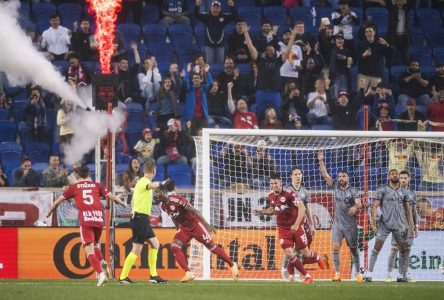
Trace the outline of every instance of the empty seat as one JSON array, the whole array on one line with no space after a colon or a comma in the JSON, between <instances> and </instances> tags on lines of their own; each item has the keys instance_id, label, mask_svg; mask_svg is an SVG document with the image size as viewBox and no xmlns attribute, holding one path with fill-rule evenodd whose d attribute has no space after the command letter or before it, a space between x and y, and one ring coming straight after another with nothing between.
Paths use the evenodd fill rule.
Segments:
<instances>
[{"instance_id":1,"label":"empty seat","mask_svg":"<svg viewBox=\"0 0 444 300\"><path fill-rule=\"evenodd\" d=\"M193 30L191 26L190 25L182 24L172 24L168 29L169 34L171 38L171 40L175 45L180 44L182 44L191 43L193 39Z\"/></svg>"},{"instance_id":2,"label":"empty seat","mask_svg":"<svg viewBox=\"0 0 444 300\"><path fill-rule=\"evenodd\" d=\"M128 42L132 42L134 41L139 42L140 40L140 32L141 34L140 26L132 23L125 23L121 24L117 24L117 31L119 31L123 36L125 41Z\"/></svg>"},{"instance_id":3,"label":"empty seat","mask_svg":"<svg viewBox=\"0 0 444 300\"><path fill-rule=\"evenodd\" d=\"M3 166L10 164L16 165L20 165L22 157L23 151L23 150L22 146L14 142L4 142L0 144L0 160Z\"/></svg>"},{"instance_id":4,"label":"empty seat","mask_svg":"<svg viewBox=\"0 0 444 300\"><path fill-rule=\"evenodd\" d=\"M25 148L24 151L34 164L35 163L47 163L49 159L50 149L50 147L48 143L38 142L32 142L25 144Z\"/></svg>"},{"instance_id":5,"label":"empty seat","mask_svg":"<svg viewBox=\"0 0 444 300\"><path fill-rule=\"evenodd\" d=\"M166 41L167 33L167 29L164 25L160 24L145 24L143 27L143 36L145 43L149 48L151 44L152 43L163 43Z\"/></svg>"},{"instance_id":6,"label":"empty seat","mask_svg":"<svg viewBox=\"0 0 444 300\"><path fill-rule=\"evenodd\" d=\"M0 142L14 142L16 137L17 130L17 126L16 123L6 120L0 120Z\"/></svg>"}]
</instances>

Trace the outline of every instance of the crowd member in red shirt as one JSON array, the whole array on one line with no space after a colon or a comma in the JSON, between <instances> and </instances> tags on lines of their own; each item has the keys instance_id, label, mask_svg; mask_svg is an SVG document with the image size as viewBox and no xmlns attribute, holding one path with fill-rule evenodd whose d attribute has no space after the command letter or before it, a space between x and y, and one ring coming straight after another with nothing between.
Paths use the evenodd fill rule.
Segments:
<instances>
[{"instance_id":1,"label":"crowd member in red shirt","mask_svg":"<svg viewBox=\"0 0 444 300\"><path fill-rule=\"evenodd\" d=\"M444 89L441 89L436 96L432 98L432 100L431 104L428 108L427 113L429 117L431 122L440 123L444 123ZM441 126L436 126L440 124L432 124L433 131L444 131L444 124L441 124Z\"/></svg>"},{"instance_id":2,"label":"crowd member in red shirt","mask_svg":"<svg viewBox=\"0 0 444 300\"><path fill-rule=\"evenodd\" d=\"M258 122L257 117L255 113L248 110L247 100L248 102L247 96L241 96L236 105L235 105L232 94L233 83L231 81L228 85L228 96L227 101L229 110L232 116L233 127L239 129L258 129Z\"/></svg>"},{"instance_id":3,"label":"crowd member in red shirt","mask_svg":"<svg viewBox=\"0 0 444 300\"><path fill-rule=\"evenodd\" d=\"M104 211L100 200L101 196L106 197L126 207L127 205L124 201L113 194L100 184L91 180L89 170L87 166L82 166L75 169L80 178L78 182L69 186L57 200L52 205L46 213L47 219L57 207L64 201L73 197L79 211L80 235L88 260L98 275L98 282L97 286L102 286L108 279L109 273L108 268L100 249L100 239L104 222Z\"/></svg>"}]
</instances>

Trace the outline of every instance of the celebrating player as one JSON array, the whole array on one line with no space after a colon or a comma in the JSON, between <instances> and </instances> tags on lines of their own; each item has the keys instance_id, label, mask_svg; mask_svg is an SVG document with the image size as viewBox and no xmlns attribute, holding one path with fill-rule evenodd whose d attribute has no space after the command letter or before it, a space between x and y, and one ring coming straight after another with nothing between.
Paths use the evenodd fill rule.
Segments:
<instances>
[{"instance_id":1,"label":"celebrating player","mask_svg":"<svg viewBox=\"0 0 444 300\"><path fill-rule=\"evenodd\" d=\"M70 185L56 201L52 205L45 214L48 218L56 208L66 199L74 198L79 211L80 234L82 242L84 248L89 262L98 275L98 281L97 286L102 286L108 279L109 274L107 265L100 250L100 239L104 222L104 213L100 200L100 196L107 197L111 200L116 202L126 207L126 203L122 200L111 193L99 183L91 181L90 174L87 166L81 166L75 169L80 179L77 183Z\"/></svg>"},{"instance_id":2,"label":"celebrating player","mask_svg":"<svg viewBox=\"0 0 444 300\"><path fill-rule=\"evenodd\" d=\"M130 221L132 232L132 249L126 258L124 264L119 280L119 284L129 284L133 283L131 279L128 278L129 273L137 258L141 253L144 242L147 241L150 246L148 258L150 273L149 283L154 283L165 284L167 281L158 276L156 267L157 263L157 257L159 246L159 242L150 225L150 221L149 216L151 212L153 194L153 190L159 188L169 181L169 178L162 182L152 182L152 180L156 174L156 164L154 160L150 159L145 162L143 171L144 175L137 183L134 189L132 201L132 217Z\"/></svg>"},{"instance_id":3,"label":"celebrating player","mask_svg":"<svg viewBox=\"0 0 444 300\"><path fill-rule=\"evenodd\" d=\"M186 272L185 276L179 281L184 282L189 282L195 279L195 274L189 270L186 259L182 250L182 246L186 244L193 238L201 243L213 253L217 255L231 267L232 278L237 281L239 277L239 272L237 264L230 259L223 249L214 243L210 233L216 233L215 228L209 225L200 212L195 209L185 198L175 193L175 181L169 181L165 186L157 190L155 194L162 202L161 208L171 217L178 230L174 237L171 247L177 262L182 269Z\"/></svg>"},{"instance_id":4,"label":"celebrating player","mask_svg":"<svg viewBox=\"0 0 444 300\"><path fill-rule=\"evenodd\" d=\"M270 184L272 191L268 196L270 207L262 210L254 210L254 215L271 215L276 214L278 234L281 246L289 260L287 268L289 276L289 281L294 281L294 267L304 276L304 283L312 283L313 279L304 268L303 263L297 256L295 250L299 251L307 263L312 263L317 262L321 269L326 269L325 264L318 254L308 248L308 240L304 228L305 206L296 195L283 189L281 179L278 174L274 173L270 175Z\"/></svg>"},{"instance_id":5,"label":"celebrating player","mask_svg":"<svg viewBox=\"0 0 444 300\"><path fill-rule=\"evenodd\" d=\"M376 241L370 257L369 269L365 277L365 281L372 281L372 273L379 253L388 235L392 233L398 247L400 254L399 264L400 266L400 273L405 275L404 270L407 251L407 238L413 238L413 222L412 213L410 205L410 200L404 189L400 188L399 173L396 169L392 169L389 173L389 183L378 188L375 195L371 212L370 224L372 228L376 233ZM377 211L379 207L381 210L381 214L378 227L376 224ZM404 282L406 278L402 278L400 281ZM409 226L406 228L406 223Z\"/></svg>"},{"instance_id":6,"label":"celebrating player","mask_svg":"<svg viewBox=\"0 0 444 300\"><path fill-rule=\"evenodd\" d=\"M357 246L358 231L357 226L356 214L362 207L361 199L356 189L350 186L349 181L349 174L345 171L340 171L337 175L337 182L335 182L329 174L325 165L324 158L324 154L323 150L319 150L317 156L319 161L321 174L329 187L334 189L334 218L332 228L332 255L335 271L335 275L332 282L341 282L340 265L340 258L339 253L342 241L345 239L352 255L352 259L355 270L355 277L358 282L363 282L363 276L359 273L360 267L359 252Z\"/></svg>"},{"instance_id":7,"label":"celebrating player","mask_svg":"<svg viewBox=\"0 0 444 300\"><path fill-rule=\"evenodd\" d=\"M417 237L419 232L417 222L416 200L416 196L414 192L410 189L409 185L410 181L410 176L409 172L404 170L405 171L401 171L399 176L400 186L405 192L408 198L411 202L410 203L412 211L412 215L414 226L414 237ZM403 282L404 277L408 281L412 281L409 275L408 269L410 260L410 255L411 247L413 244L413 238L408 238L407 242L406 255L404 270L404 274L401 273L401 268L399 268L398 281ZM393 267L395 258L398 253L398 248L395 240L392 234L392 246L390 254L388 260L388 273L386 281L391 282L392 281L391 274ZM405 227L407 227L409 223L405 223Z\"/></svg>"}]
</instances>

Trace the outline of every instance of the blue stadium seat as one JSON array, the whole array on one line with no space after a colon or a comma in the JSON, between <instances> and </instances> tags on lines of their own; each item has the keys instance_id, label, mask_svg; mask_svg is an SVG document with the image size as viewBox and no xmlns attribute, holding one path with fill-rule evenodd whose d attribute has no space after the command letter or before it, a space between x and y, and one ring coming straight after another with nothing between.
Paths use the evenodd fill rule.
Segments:
<instances>
[{"instance_id":1,"label":"blue stadium seat","mask_svg":"<svg viewBox=\"0 0 444 300\"><path fill-rule=\"evenodd\" d=\"M50 149L51 153L53 153L59 155L61 155L60 144L58 143L52 143L51 146L51 151Z\"/></svg>"},{"instance_id":2,"label":"blue stadium seat","mask_svg":"<svg viewBox=\"0 0 444 300\"><path fill-rule=\"evenodd\" d=\"M384 27L386 32L388 25L388 10L384 8L380 7L370 7L365 10L365 15L366 13L367 20L370 20L376 24L378 28L378 32L382 35L381 31Z\"/></svg>"},{"instance_id":3,"label":"blue stadium seat","mask_svg":"<svg viewBox=\"0 0 444 300\"><path fill-rule=\"evenodd\" d=\"M117 25L117 31L119 31L123 36L125 41L129 43L130 42L134 41L139 42L141 33L140 26L132 23L123 23Z\"/></svg>"},{"instance_id":4,"label":"blue stadium seat","mask_svg":"<svg viewBox=\"0 0 444 300\"><path fill-rule=\"evenodd\" d=\"M182 24L173 24L168 28L168 32L171 38L171 40L174 45L191 43L193 39L193 30L191 26L190 25Z\"/></svg>"},{"instance_id":5,"label":"blue stadium seat","mask_svg":"<svg viewBox=\"0 0 444 300\"><path fill-rule=\"evenodd\" d=\"M160 24L145 24L143 27L143 36L145 44L146 44L149 48L152 43L165 43L166 41L167 33L167 29L164 25Z\"/></svg>"},{"instance_id":6,"label":"blue stadium seat","mask_svg":"<svg viewBox=\"0 0 444 300\"><path fill-rule=\"evenodd\" d=\"M237 2L236 1L236 5L238 8L251 7L249 8L256 6L256 4L255 0L242 0Z\"/></svg>"},{"instance_id":7,"label":"blue stadium seat","mask_svg":"<svg viewBox=\"0 0 444 300\"><path fill-rule=\"evenodd\" d=\"M17 126L14 122L6 120L0 120L0 142L14 142L16 137L17 130Z\"/></svg>"},{"instance_id":8,"label":"blue stadium seat","mask_svg":"<svg viewBox=\"0 0 444 300\"><path fill-rule=\"evenodd\" d=\"M316 124L311 127L312 130L332 130L332 126L328 124Z\"/></svg>"},{"instance_id":9,"label":"blue stadium seat","mask_svg":"<svg viewBox=\"0 0 444 300\"><path fill-rule=\"evenodd\" d=\"M194 27L194 31L197 43L198 43L200 47L204 47L205 46L206 30L205 26L203 24L199 24L195 26Z\"/></svg>"},{"instance_id":10,"label":"blue stadium seat","mask_svg":"<svg viewBox=\"0 0 444 300\"><path fill-rule=\"evenodd\" d=\"M78 4L74 3L63 3L58 5L57 9L61 19L61 24L66 27L70 29L72 28L73 24L75 21L79 22L83 11L82 7Z\"/></svg>"},{"instance_id":11,"label":"blue stadium seat","mask_svg":"<svg viewBox=\"0 0 444 300\"><path fill-rule=\"evenodd\" d=\"M37 27L35 23L30 20L26 19L20 19L19 22L21 26L24 30L30 30L37 31Z\"/></svg>"},{"instance_id":12,"label":"blue stadium seat","mask_svg":"<svg viewBox=\"0 0 444 300\"><path fill-rule=\"evenodd\" d=\"M23 149L21 145L17 144L14 142L4 142L0 144L0 160L3 166L10 164L16 165L20 165L21 163L22 156L23 152Z\"/></svg>"},{"instance_id":13,"label":"blue stadium seat","mask_svg":"<svg viewBox=\"0 0 444 300\"><path fill-rule=\"evenodd\" d=\"M116 155L116 162L119 163L123 163L128 165L128 163L132 160L132 156L128 154L126 154L122 152L118 152Z\"/></svg>"},{"instance_id":14,"label":"blue stadium seat","mask_svg":"<svg viewBox=\"0 0 444 300\"><path fill-rule=\"evenodd\" d=\"M156 167L156 175L153 181L163 181L165 178L165 167L166 166L157 164Z\"/></svg>"},{"instance_id":15,"label":"blue stadium seat","mask_svg":"<svg viewBox=\"0 0 444 300\"><path fill-rule=\"evenodd\" d=\"M50 27L50 23L49 20L45 21L46 20L40 20L36 22L36 26L38 34L40 35L46 30Z\"/></svg>"},{"instance_id":16,"label":"blue stadium seat","mask_svg":"<svg viewBox=\"0 0 444 300\"><path fill-rule=\"evenodd\" d=\"M132 123L136 123L138 124L143 123L143 106L139 103L131 102L133 103L129 103L126 105L127 113L127 120L128 124Z\"/></svg>"},{"instance_id":17,"label":"blue stadium seat","mask_svg":"<svg viewBox=\"0 0 444 300\"><path fill-rule=\"evenodd\" d=\"M15 122L18 123L24 120L24 110L28 104L28 102L26 101L15 101L13 105L13 110L14 118Z\"/></svg>"},{"instance_id":18,"label":"blue stadium seat","mask_svg":"<svg viewBox=\"0 0 444 300\"><path fill-rule=\"evenodd\" d=\"M416 11L417 21L418 19L418 25L422 28L434 28L441 27L441 19L439 11L435 9L427 8L421 8Z\"/></svg>"},{"instance_id":19,"label":"blue stadium seat","mask_svg":"<svg viewBox=\"0 0 444 300\"><path fill-rule=\"evenodd\" d=\"M210 67L210 71L214 79L220 72L222 72L224 68L224 65L222 64L212 64Z\"/></svg>"},{"instance_id":20,"label":"blue stadium seat","mask_svg":"<svg viewBox=\"0 0 444 300\"><path fill-rule=\"evenodd\" d=\"M319 25L322 18L328 18L331 22L331 16L334 11L334 8L330 7L317 7L316 10L316 17L317 21L316 24Z\"/></svg>"},{"instance_id":21,"label":"blue stadium seat","mask_svg":"<svg viewBox=\"0 0 444 300\"><path fill-rule=\"evenodd\" d=\"M34 164L35 163L47 163L49 159L50 149L50 147L48 143L38 142L31 142L24 145L25 148L24 151Z\"/></svg>"},{"instance_id":22,"label":"blue stadium seat","mask_svg":"<svg viewBox=\"0 0 444 300\"><path fill-rule=\"evenodd\" d=\"M119 185L122 185L122 176L124 172L128 169L128 164L126 163L116 163L115 168L116 175L117 181Z\"/></svg>"},{"instance_id":23,"label":"blue stadium seat","mask_svg":"<svg viewBox=\"0 0 444 300\"><path fill-rule=\"evenodd\" d=\"M412 58L418 59L420 63L421 67L424 66L431 65L432 63L432 53L431 48L423 46L411 46L409 50L409 57Z\"/></svg>"},{"instance_id":24,"label":"blue stadium seat","mask_svg":"<svg viewBox=\"0 0 444 300\"><path fill-rule=\"evenodd\" d=\"M176 173L183 173L190 172L191 174L191 167L186 164L176 164L172 163L174 164L168 164L166 169L168 177L169 175Z\"/></svg>"},{"instance_id":25,"label":"blue stadium seat","mask_svg":"<svg viewBox=\"0 0 444 300\"><path fill-rule=\"evenodd\" d=\"M313 25L313 18L311 14L310 9L309 7L296 7L290 9L291 24L295 24L296 21L303 21L305 26L305 30L308 32L313 32L313 30L317 30L318 29L314 26Z\"/></svg>"},{"instance_id":26,"label":"blue stadium seat","mask_svg":"<svg viewBox=\"0 0 444 300\"><path fill-rule=\"evenodd\" d=\"M261 27L262 17L262 9L259 7L240 7L239 9L238 7L238 12L239 16L243 18L247 23L249 26L256 27Z\"/></svg>"},{"instance_id":27,"label":"blue stadium seat","mask_svg":"<svg viewBox=\"0 0 444 300\"><path fill-rule=\"evenodd\" d=\"M198 47L194 44L189 43L187 44L175 44L175 50L179 64L180 65L185 65L189 63L190 62L194 61L195 56L200 53L201 53Z\"/></svg>"},{"instance_id":28,"label":"blue stadium seat","mask_svg":"<svg viewBox=\"0 0 444 300\"><path fill-rule=\"evenodd\" d=\"M422 28L414 27L410 30L411 41L412 39L412 45L418 45L422 46L425 38L424 33Z\"/></svg>"},{"instance_id":29,"label":"blue stadium seat","mask_svg":"<svg viewBox=\"0 0 444 300\"><path fill-rule=\"evenodd\" d=\"M135 145L139 139L141 139L142 130L144 129L144 124L133 123L129 123L127 127L125 133L127 142L130 149L132 150Z\"/></svg>"},{"instance_id":30,"label":"blue stadium seat","mask_svg":"<svg viewBox=\"0 0 444 300\"><path fill-rule=\"evenodd\" d=\"M268 7L264 7L264 17L268 19L271 23L273 25L281 26L284 31L287 26L287 12L286 8L279 6L270 6Z\"/></svg>"},{"instance_id":31,"label":"blue stadium seat","mask_svg":"<svg viewBox=\"0 0 444 300\"><path fill-rule=\"evenodd\" d=\"M9 110L5 109L0 109L0 120L8 120L9 118Z\"/></svg>"},{"instance_id":32,"label":"blue stadium seat","mask_svg":"<svg viewBox=\"0 0 444 300\"><path fill-rule=\"evenodd\" d=\"M170 64L173 62L174 54L174 50L172 44L168 43L161 43L157 44L150 44L149 49L149 51L150 55L155 57L157 62L160 63Z\"/></svg>"},{"instance_id":33,"label":"blue stadium seat","mask_svg":"<svg viewBox=\"0 0 444 300\"><path fill-rule=\"evenodd\" d=\"M432 48L436 46L440 46L444 45L444 29L440 27L435 27L425 30L424 31L425 37L427 41L427 46Z\"/></svg>"},{"instance_id":34,"label":"blue stadium seat","mask_svg":"<svg viewBox=\"0 0 444 300\"><path fill-rule=\"evenodd\" d=\"M169 176L169 178L175 181L177 187L187 187L192 185L192 174L190 173L174 173Z\"/></svg>"},{"instance_id":35,"label":"blue stadium seat","mask_svg":"<svg viewBox=\"0 0 444 300\"><path fill-rule=\"evenodd\" d=\"M38 22L41 21L45 21L49 22L51 16L57 12L56 6L54 4L46 2L41 2L39 3L32 3L32 15L34 19Z\"/></svg>"},{"instance_id":36,"label":"blue stadium seat","mask_svg":"<svg viewBox=\"0 0 444 300\"><path fill-rule=\"evenodd\" d=\"M157 5L149 4L144 6L142 13L141 18L142 25L151 24L156 24L159 22L159 18L160 12L159 8Z\"/></svg>"},{"instance_id":37,"label":"blue stadium seat","mask_svg":"<svg viewBox=\"0 0 444 300\"><path fill-rule=\"evenodd\" d=\"M62 74L68 69L69 65L68 61L64 60L56 60L58 61L53 61L53 64L58 71Z\"/></svg>"}]
</instances>

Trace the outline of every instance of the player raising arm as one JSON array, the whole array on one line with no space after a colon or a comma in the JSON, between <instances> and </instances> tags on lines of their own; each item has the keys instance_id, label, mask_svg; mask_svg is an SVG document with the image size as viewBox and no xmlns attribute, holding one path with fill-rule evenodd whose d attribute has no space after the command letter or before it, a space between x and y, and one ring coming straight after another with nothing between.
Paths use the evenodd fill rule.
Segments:
<instances>
[{"instance_id":1,"label":"player raising arm","mask_svg":"<svg viewBox=\"0 0 444 300\"><path fill-rule=\"evenodd\" d=\"M172 219L178 230L174 237L171 247L177 262L182 269L186 272L185 276L179 281L184 282L189 282L195 279L194 273L190 271L185 257L182 251L182 247L194 238L202 244L213 253L217 255L231 267L232 278L237 281L239 277L239 272L237 264L233 262L223 249L213 242L210 233L216 233L216 231L194 207L190 204L188 200L175 192L175 181L169 181L165 186L157 190L155 196L159 198L162 203L161 207Z\"/></svg>"},{"instance_id":2,"label":"player raising arm","mask_svg":"<svg viewBox=\"0 0 444 300\"><path fill-rule=\"evenodd\" d=\"M49 217L56 208L64 201L73 197L79 211L80 234L87 258L91 265L98 275L98 281L97 286L102 286L108 279L109 274L107 265L100 250L100 239L104 222L104 213L100 200L100 196L107 197L111 200L117 202L126 208L126 203L118 197L107 191L107 189L100 184L91 180L88 167L84 166L76 167L76 172L79 176L79 181L69 186L63 193L51 206L46 213L46 217Z\"/></svg>"}]
</instances>

